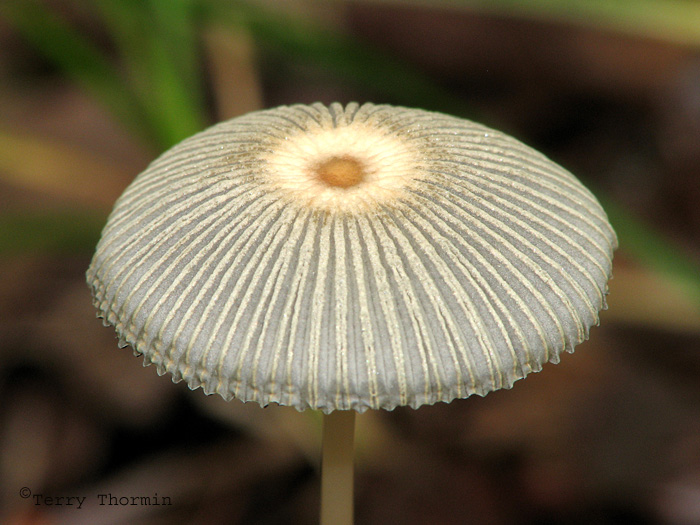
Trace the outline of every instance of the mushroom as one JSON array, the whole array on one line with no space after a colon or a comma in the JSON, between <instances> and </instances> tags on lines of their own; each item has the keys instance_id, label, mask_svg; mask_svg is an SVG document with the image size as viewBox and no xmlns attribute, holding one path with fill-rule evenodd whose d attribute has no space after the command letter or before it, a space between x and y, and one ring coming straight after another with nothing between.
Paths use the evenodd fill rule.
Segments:
<instances>
[{"instance_id":1,"label":"mushroom","mask_svg":"<svg viewBox=\"0 0 700 525\"><path fill-rule=\"evenodd\" d=\"M120 346L130 345L149 364L196 389L266 405L273 403L324 412L322 504L323 523L352 521L352 438L355 411L435 404L509 387L586 339L604 307L616 237L599 202L572 174L513 138L474 122L425 110L370 104L316 104L260 110L216 125L174 146L151 164L124 192L112 211L86 276L100 317L116 328Z\"/></svg>"}]
</instances>

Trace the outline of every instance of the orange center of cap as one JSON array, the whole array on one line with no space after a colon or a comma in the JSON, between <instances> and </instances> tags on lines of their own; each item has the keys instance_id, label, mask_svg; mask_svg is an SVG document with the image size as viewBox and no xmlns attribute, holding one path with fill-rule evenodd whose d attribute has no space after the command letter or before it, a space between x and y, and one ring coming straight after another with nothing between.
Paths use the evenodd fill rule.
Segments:
<instances>
[{"instance_id":1,"label":"orange center of cap","mask_svg":"<svg viewBox=\"0 0 700 525\"><path fill-rule=\"evenodd\" d=\"M361 164L356 160L350 157L333 157L328 160L319 164L316 169L316 173L319 179L330 186L348 188L356 185L362 182L364 178L364 170Z\"/></svg>"}]
</instances>

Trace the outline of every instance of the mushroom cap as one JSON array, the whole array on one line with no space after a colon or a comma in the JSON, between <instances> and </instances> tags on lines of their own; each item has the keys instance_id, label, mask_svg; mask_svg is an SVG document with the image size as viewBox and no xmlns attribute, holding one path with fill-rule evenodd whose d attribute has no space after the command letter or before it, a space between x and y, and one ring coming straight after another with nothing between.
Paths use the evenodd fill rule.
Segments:
<instances>
[{"instance_id":1,"label":"mushroom cap","mask_svg":"<svg viewBox=\"0 0 700 525\"><path fill-rule=\"evenodd\" d=\"M285 106L252 113L218 124L184 141L157 158L124 192L112 211L86 276L100 317L115 327L122 346L130 345L161 373L228 398L332 411L422 406L505 388L584 341L603 308L617 239L599 202L572 174L517 140L476 123L436 112L374 104L323 104Z\"/></svg>"}]
</instances>

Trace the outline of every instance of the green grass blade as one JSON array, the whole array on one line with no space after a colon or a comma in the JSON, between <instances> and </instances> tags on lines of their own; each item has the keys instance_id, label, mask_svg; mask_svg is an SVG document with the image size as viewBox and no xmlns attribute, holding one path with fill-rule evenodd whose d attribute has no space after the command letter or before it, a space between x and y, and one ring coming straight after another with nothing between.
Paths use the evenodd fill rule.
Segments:
<instances>
[{"instance_id":1,"label":"green grass blade","mask_svg":"<svg viewBox=\"0 0 700 525\"><path fill-rule=\"evenodd\" d=\"M54 13L41 4L33 0L3 2L0 12L30 43L74 81L103 104L132 130L149 137L147 119L142 106L129 90L124 88L124 83L116 68L104 54L90 42Z\"/></svg>"},{"instance_id":2,"label":"green grass blade","mask_svg":"<svg viewBox=\"0 0 700 525\"><path fill-rule=\"evenodd\" d=\"M161 130L171 145L203 129L207 121L200 84L200 71L197 65L198 54L193 15L193 4L188 0L151 0L149 4L153 25L149 32L151 36L148 56L150 69L153 101L153 116L161 125Z\"/></svg>"},{"instance_id":3,"label":"green grass blade","mask_svg":"<svg viewBox=\"0 0 700 525\"><path fill-rule=\"evenodd\" d=\"M207 122L202 89L195 21L196 5L190 0L150 0L146 1L126 0L98 0L96 6L118 49L127 72L128 80L146 111L148 118L161 147L168 147L201 130Z\"/></svg>"}]
</instances>

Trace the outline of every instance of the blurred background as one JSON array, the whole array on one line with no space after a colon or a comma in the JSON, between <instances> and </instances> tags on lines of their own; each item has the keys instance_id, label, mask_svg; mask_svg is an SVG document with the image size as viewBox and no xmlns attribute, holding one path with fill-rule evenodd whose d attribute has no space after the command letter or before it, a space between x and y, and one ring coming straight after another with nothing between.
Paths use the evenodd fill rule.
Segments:
<instances>
[{"instance_id":1,"label":"blurred background","mask_svg":"<svg viewBox=\"0 0 700 525\"><path fill-rule=\"evenodd\" d=\"M171 381L116 344L115 332L96 319L84 274L112 204L129 182L166 148L213 123L257 109L291 103L373 101L449 112L510 133L574 172L601 199L620 238L607 312L578 351L505 391L429 407L363 414L358 420L356 519L358 524L700 523L700 2L689 0L287 1L145 0L2 0L0 14L0 522L11 524L311 524L317 522L320 421L315 414L225 402ZM151 497L151 505L100 504L99 495Z\"/></svg>"}]
</instances>

